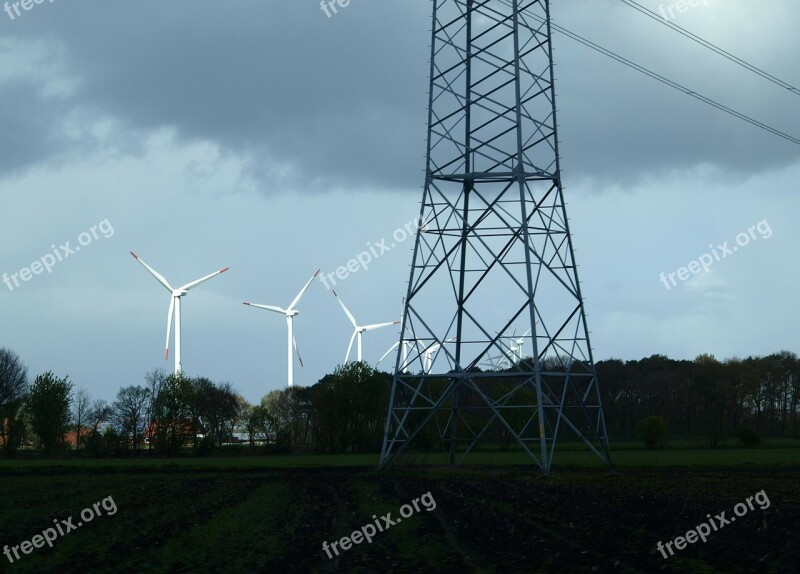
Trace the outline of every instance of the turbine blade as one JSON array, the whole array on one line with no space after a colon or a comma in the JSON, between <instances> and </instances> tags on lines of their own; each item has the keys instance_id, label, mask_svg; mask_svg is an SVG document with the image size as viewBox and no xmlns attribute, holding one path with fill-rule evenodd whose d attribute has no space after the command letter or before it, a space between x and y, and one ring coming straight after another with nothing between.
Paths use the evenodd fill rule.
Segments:
<instances>
[{"instance_id":1,"label":"turbine blade","mask_svg":"<svg viewBox=\"0 0 800 574\"><path fill-rule=\"evenodd\" d=\"M333 294L336 298L342 308L353 326L357 329L358 325L355 318L347 308L341 299L336 292L332 290Z\"/></svg>"},{"instance_id":2,"label":"turbine blade","mask_svg":"<svg viewBox=\"0 0 800 574\"><path fill-rule=\"evenodd\" d=\"M414 364L415 362L419 362L421 367L422 363L423 365L425 352L420 341L414 339L413 343L410 341L405 341L409 344L410 350L409 350L407 366Z\"/></svg>"},{"instance_id":3,"label":"turbine blade","mask_svg":"<svg viewBox=\"0 0 800 574\"><path fill-rule=\"evenodd\" d=\"M286 315L286 310L279 307L272 306L266 305L254 304L249 302L245 302L242 304L253 307L270 311Z\"/></svg>"},{"instance_id":4,"label":"turbine blade","mask_svg":"<svg viewBox=\"0 0 800 574\"><path fill-rule=\"evenodd\" d=\"M376 324L368 325L362 328L366 331L369 331L374 330L380 328L386 327L399 324L399 321L393 321L395 322L391 322Z\"/></svg>"},{"instance_id":5,"label":"turbine blade","mask_svg":"<svg viewBox=\"0 0 800 574\"><path fill-rule=\"evenodd\" d=\"M287 309L291 310L294 309L299 302L301 298L310 285L314 278L319 274L320 270L318 269L312 276L308 281L303 288L292 302Z\"/></svg>"},{"instance_id":6,"label":"turbine blade","mask_svg":"<svg viewBox=\"0 0 800 574\"><path fill-rule=\"evenodd\" d=\"M397 341L386 351L377 362L376 364L376 368L392 351L399 347L401 341Z\"/></svg>"},{"instance_id":7,"label":"turbine blade","mask_svg":"<svg viewBox=\"0 0 800 574\"><path fill-rule=\"evenodd\" d=\"M358 331L356 329L353 334L350 340L347 350L345 360L344 362L347 363L349 358L350 353L352 349L353 344L357 335Z\"/></svg>"},{"instance_id":8,"label":"turbine blade","mask_svg":"<svg viewBox=\"0 0 800 574\"><path fill-rule=\"evenodd\" d=\"M173 289L164 277L147 264L132 251L130 253L153 277L167 289L170 291L173 291Z\"/></svg>"},{"instance_id":9,"label":"turbine blade","mask_svg":"<svg viewBox=\"0 0 800 574\"><path fill-rule=\"evenodd\" d=\"M182 290L189 290L198 285L216 276L229 270L229 267L226 267L206 276L185 285L180 288Z\"/></svg>"},{"instance_id":10,"label":"turbine blade","mask_svg":"<svg viewBox=\"0 0 800 574\"><path fill-rule=\"evenodd\" d=\"M169 360L169 347L171 331L173 317L175 304L175 297L173 296L171 300L168 312L168 317L166 338L165 351L165 360Z\"/></svg>"},{"instance_id":11,"label":"turbine blade","mask_svg":"<svg viewBox=\"0 0 800 574\"><path fill-rule=\"evenodd\" d=\"M304 365L301 356L299 352L295 337L293 335L293 344L294 350L297 355L301 367L305 366Z\"/></svg>"}]
</instances>

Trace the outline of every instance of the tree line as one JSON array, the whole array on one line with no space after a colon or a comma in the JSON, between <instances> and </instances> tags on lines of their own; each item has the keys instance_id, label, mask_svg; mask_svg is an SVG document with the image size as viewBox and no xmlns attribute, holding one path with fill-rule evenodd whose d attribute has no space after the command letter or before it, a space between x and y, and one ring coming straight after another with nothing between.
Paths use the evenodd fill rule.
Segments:
<instances>
[{"instance_id":1,"label":"tree line","mask_svg":"<svg viewBox=\"0 0 800 574\"><path fill-rule=\"evenodd\" d=\"M76 389L69 377L59 377L50 372L39 375L29 384L25 366L16 354L6 349L0 349L0 446L7 457L13 455L24 445L31 445L49 455L73 449L86 455L99 457L137 455L145 451L156 456L176 456L189 450L197 454L206 454L230 444L242 443L271 452L314 450L325 452L351 452L374 451L380 448L390 381L389 374L380 373L363 363L348 363L309 388L295 387L270 392L256 405L249 404L229 383L216 383L206 378L172 374L156 369L146 375L144 384L120 388L113 403L91 398L85 389Z\"/></svg>"},{"instance_id":2,"label":"tree line","mask_svg":"<svg viewBox=\"0 0 800 574\"><path fill-rule=\"evenodd\" d=\"M143 384L120 388L113 403L91 398L86 390L76 389L72 381L49 372L37 376L29 384L26 366L11 350L0 349L0 448L9 457L23 445L31 445L49 455L71 449L92 457L137 455L145 451L156 456L173 456L187 452L206 454L238 443L262 452L314 451L319 452L377 452L381 448L391 385L391 376L359 362L344 364L312 386L270 391L258 404L250 404L228 383L216 383L206 378L171 374L156 369L147 374ZM797 400L800 395L800 361L794 353L783 352L767 356L719 361L707 354L692 361L671 359L659 354L637 361L606 360L596 364L608 432L613 440L641 438L642 421L655 416L662 421L645 425L668 428L670 436L700 437L714 448L724 439L745 434L775 437L800 437ZM438 437L433 427L420 434L419 447L436 449ZM508 447L508 436L499 424L486 435L490 441ZM486 379L478 384L504 384Z\"/></svg>"},{"instance_id":3,"label":"tree line","mask_svg":"<svg viewBox=\"0 0 800 574\"><path fill-rule=\"evenodd\" d=\"M596 368L603 395L603 403L609 435L623 438L634 436L638 422L649 416L661 416L666 420L670 434L686 437L701 437L713 448L723 440L741 434L755 433L761 436L800 438L800 419L798 410L800 395L800 361L795 353L783 351L764 357L737 358L720 361L711 355L700 355L694 361L670 359L662 354L636 361L607 360L597 363Z\"/></svg>"}]
</instances>

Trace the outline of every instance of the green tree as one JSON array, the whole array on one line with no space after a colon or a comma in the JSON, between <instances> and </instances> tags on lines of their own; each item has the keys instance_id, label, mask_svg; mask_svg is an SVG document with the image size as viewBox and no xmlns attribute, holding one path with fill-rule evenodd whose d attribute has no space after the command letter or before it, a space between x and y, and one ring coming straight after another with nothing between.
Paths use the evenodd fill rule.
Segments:
<instances>
[{"instance_id":1,"label":"green tree","mask_svg":"<svg viewBox=\"0 0 800 574\"><path fill-rule=\"evenodd\" d=\"M30 391L26 405L31 421L32 428L38 437L42 448L48 454L60 450L64 444L64 435L69 430L71 415L70 417L71 392L73 385L66 377L60 379L49 371L36 377Z\"/></svg>"},{"instance_id":2,"label":"green tree","mask_svg":"<svg viewBox=\"0 0 800 574\"><path fill-rule=\"evenodd\" d=\"M170 375L166 378L153 404L152 423L155 427L154 437L156 450L159 454L167 456L176 456L189 440L196 442L196 424L194 391L191 379L180 373Z\"/></svg>"},{"instance_id":3,"label":"green tree","mask_svg":"<svg viewBox=\"0 0 800 574\"><path fill-rule=\"evenodd\" d=\"M693 386L696 398L695 406L702 432L708 439L710 447L715 448L725 437L727 430L727 421L726 416L731 396L725 369L722 364L717 361L713 355L704 354L697 357L694 362L693 373Z\"/></svg>"},{"instance_id":4,"label":"green tree","mask_svg":"<svg viewBox=\"0 0 800 574\"><path fill-rule=\"evenodd\" d=\"M275 415L271 413L265 397L260 404L253 406L249 408L245 425L246 432L248 433L250 445L254 447L256 442L266 443L269 451L280 452L288 450L291 446L291 434L289 428L279 420Z\"/></svg>"},{"instance_id":5,"label":"green tree","mask_svg":"<svg viewBox=\"0 0 800 574\"><path fill-rule=\"evenodd\" d=\"M389 375L377 371L364 362L351 362L339 366L332 374L325 377L311 388L311 402L317 417L316 426L318 447L322 450L332 452L368 452L380 450L386 417L391 379Z\"/></svg>"},{"instance_id":6,"label":"green tree","mask_svg":"<svg viewBox=\"0 0 800 574\"><path fill-rule=\"evenodd\" d=\"M268 440L274 451L283 452L290 450L295 441L293 418L295 409L293 405L296 387L271 391L262 398L260 412L263 429L268 432Z\"/></svg>"}]
</instances>

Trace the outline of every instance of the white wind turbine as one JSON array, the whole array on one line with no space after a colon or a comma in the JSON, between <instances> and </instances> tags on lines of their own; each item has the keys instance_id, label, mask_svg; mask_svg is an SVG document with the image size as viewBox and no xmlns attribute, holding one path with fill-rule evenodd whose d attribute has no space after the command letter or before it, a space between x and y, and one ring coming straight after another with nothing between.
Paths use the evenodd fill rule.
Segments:
<instances>
[{"instance_id":1,"label":"white wind turbine","mask_svg":"<svg viewBox=\"0 0 800 574\"><path fill-rule=\"evenodd\" d=\"M498 371L506 368L508 364L508 360L506 356L502 354L495 356L493 356L487 353L486 358L481 365L487 368L492 371Z\"/></svg>"},{"instance_id":2,"label":"white wind turbine","mask_svg":"<svg viewBox=\"0 0 800 574\"><path fill-rule=\"evenodd\" d=\"M320 273L319 268L312 276L293 300L286 309L274 306L254 304L249 302L244 302L245 305L278 313L285 315L287 322L287 383L288 387L292 387L294 382L293 373L293 368L294 364L293 357L293 350L297 355L301 366L303 366L302 360L299 353L293 331L293 318L300 313L296 308L301 298L308 288L315 277Z\"/></svg>"},{"instance_id":3,"label":"white wind turbine","mask_svg":"<svg viewBox=\"0 0 800 574\"><path fill-rule=\"evenodd\" d=\"M417 346L417 342L409 325L407 324L405 328L412 336L412 340L403 340L402 343L403 361L400 367L400 371L403 372L408 368L408 360L409 350ZM399 347L401 341L397 341L384 353L376 363L375 367L378 368L381 362L393 351ZM402 323L405 310L405 298L403 296L401 306L401 318L400 323Z\"/></svg>"},{"instance_id":4,"label":"white wind turbine","mask_svg":"<svg viewBox=\"0 0 800 574\"><path fill-rule=\"evenodd\" d=\"M441 343L436 343L426 348L424 352L424 373L429 374L433 364L433 360L435 352L441 347Z\"/></svg>"},{"instance_id":5,"label":"white wind turbine","mask_svg":"<svg viewBox=\"0 0 800 574\"><path fill-rule=\"evenodd\" d=\"M523 335L516 337L516 328L511 336L501 336L498 340L509 341L508 345L503 344L508 351L503 350L502 355L495 359L489 358L489 361L494 361L497 367L504 367L509 363L514 364L522 361L524 357L523 354L523 347L525 340L531 332L533 328L529 328ZM537 320L534 324L538 324Z\"/></svg>"},{"instance_id":6,"label":"white wind turbine","mask_svg":"<svg viewBox=\"0 0 800 574\"><path fill-rule=\"evenodd\" d=\"M416 346L416 341L404 340L403 343L403 361L400 367L400 371L403 372L408 368L408 357L410 349ZM401 344L399 340L391 346L377 362L375 366L377 368L384 359Z\"/></svg>"},{"instance_id":7,"label":"white wind turbine","mask_svg":"<svg viewBox=\"0 0 800 574\"><path fill-rule=\"evenodd\" d=\"M523 347L526 337L531 333L532 329L529 328L522 336L518 337L514 335L509 338L511 342L509 349L512 354L516 357L517 362L523 361Z\"/></svg>"},{"instance_id":8,"label":"white wind turbine","mask_svg":"<svg viewBox=\"0 0 800 574\"><path fill-rule=\"evenodd\" d=\"M347 364L354 341L357 337L357 359L360 363L363 357L362 350L362 343L363 333L385 327L399 324L400 321L389 322L362 326L358 325L356 319L344 304L340 297L333 290L333 293L354 328L347 350L344 362Z\"/></svg>"},{"instance_id":9,"label":"white wind turbine","mask_svg":"<svg viewBox=\"0 0 800 574\"><path fill-rule=\"evenodd\" d=\"M423 352L424 356L424 373L429 374L432 368L434 360L435 355L442 345L442 344L437 342L432 344L425 348ZM457 338L455 336L445 341L445 343L454 342Z\"/></svg>"},{"instance_id":10,"label":"white wind turbine","mask_svg":"<svg viewBox=\"0 0 800 574\"><path fill-rule=\"evenodd\" d=\"M182 372L181 353L181 297L185 296L190 289L210 279L215 276L228 271L228 267L219 270L215 272L176 289L171 286L164 277L147 264L133 252L131 250L131 254L149 273L171 293L171 300L168 313L165 352L165 359L168 359L169 353L169 343L173 318L174 314L175 330L175 374Z\"/></svg>"}]
</instances>

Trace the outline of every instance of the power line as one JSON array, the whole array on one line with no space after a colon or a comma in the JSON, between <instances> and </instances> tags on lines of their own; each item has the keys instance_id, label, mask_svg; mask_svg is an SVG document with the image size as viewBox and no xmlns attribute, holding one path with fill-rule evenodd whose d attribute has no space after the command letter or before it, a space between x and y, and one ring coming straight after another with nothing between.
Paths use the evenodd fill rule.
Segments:
<instances>
[{"instance_id":1,"label":"power line","mask_svg":"<svg viewBox=\"0 0 800 574\"><path fill-rule=\"evenodd\" d=\"M781 131L692 90L686 87L599 45L581 36L551 22L551 28L572 39L586 46L660 82L670 87L705 103L717 109L779 137L796 144L800 145L800 139ZM545 19L526 8L521 11L541 23L546 23ZM512 7L511 0L500 0L506 5Z\"/></svg>"},{"instance_id":2,"label":"power line","mask_svg":"<svg viewBox=\"0 0 800 574\"><path fill-rule=\"evenodd\" d=\"M800 95L800 89L799 89L756 66L747 62L725 50L670 21L662 17L657 13L652 11L633 0L619 0L623 3L645 15L665 25L689 39L701 45L735 63L740 66L797 95Z\"/></svg>"}]
</instances>

